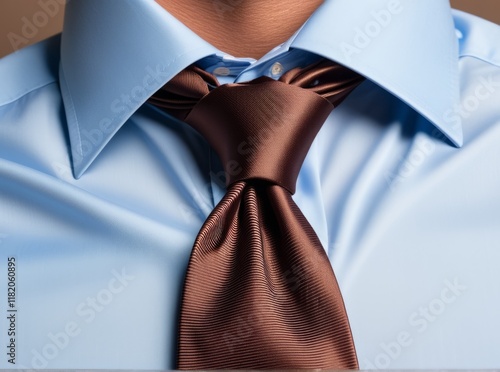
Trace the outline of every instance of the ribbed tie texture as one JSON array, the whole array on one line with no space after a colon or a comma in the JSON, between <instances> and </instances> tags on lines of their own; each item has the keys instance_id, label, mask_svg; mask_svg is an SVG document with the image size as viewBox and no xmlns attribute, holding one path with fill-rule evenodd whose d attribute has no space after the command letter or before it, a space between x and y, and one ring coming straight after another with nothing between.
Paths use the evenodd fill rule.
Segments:
<instances>
[{"instance_id":1,"label":"ribbed tie texture","mask_svg":"<svg viewBox=\"0 0 500 372\"><path fill-rule=\"evenodd\" d=\"M227 176L227 193L206 220L195 241L187 271L182 301L179 336L178 369L358 369L358 363L349 323L341 294L329 260L315 232L292 199L300 169L314 138L333 109L363 81L362 77L342 66L327 60L322 60L309 66L288 71L278 81L265 77L244 83L219 85L215 77L194 65L181 72L148 101L192 126L209 142L220 158Z\"/></svg>"}]
</instances>

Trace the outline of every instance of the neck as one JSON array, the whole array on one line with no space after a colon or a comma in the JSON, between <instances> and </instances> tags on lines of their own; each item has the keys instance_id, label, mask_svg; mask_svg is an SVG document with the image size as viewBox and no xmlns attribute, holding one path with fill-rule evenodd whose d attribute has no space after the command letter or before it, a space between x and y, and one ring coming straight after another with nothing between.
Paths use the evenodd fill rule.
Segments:
<instances>
[{"instance_id":1,"label":"neck","mask_svg":"<svg viewBox=\"0 0 500 372\"><path fill-rule=\"evenodd\" d=\"M248 57L259 58L276 46L286 41L310 16L324 0L207 0L156 0L162 7L204 39L222 51L237 57Z\"/></svg>"}]
</instances>

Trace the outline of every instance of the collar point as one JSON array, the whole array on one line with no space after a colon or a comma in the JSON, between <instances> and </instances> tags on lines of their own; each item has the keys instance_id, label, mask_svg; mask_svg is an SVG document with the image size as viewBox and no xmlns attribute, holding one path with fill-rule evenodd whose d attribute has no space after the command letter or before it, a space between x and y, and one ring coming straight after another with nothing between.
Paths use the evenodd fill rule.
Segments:
<instances>
[{"instance_id":1,"label":"collar point","mask_svg":"<svg viewBox=\"0 0 500 372\"><path fill-rule=\"evenodd\" d=\"M463 138L462 136L457 140L455 140L451 139L454 145L458 148L464 147L463 146Z\"/></svg>"},{"instance_id":2,"label":"collar point","mask_svg":"<svg viewBox=\"0 0 500 372\"><path fill-rule=\"evenodd\" d=\"M81 178L91 163L87 164L86 164L82 161L84 160L76 161L74 159L72 163L73 167L73 176L75 180L77 180Z\"/></svg>"},{"instance_id":3,"label":"collar point","mask_svg":"<svg viewBox=\"0 0 500 372\"><path fill-rule=\"evenodd\" d=\"M73 175L74 179L78 180L83 176L99 154L102 148L98 148L94 149L88 153L83 154L79 152L77 148L72 147L71 156L71 160Z\"/></svg>"},{"instance_id":4,"label":"collar point","mask_svg":"<svg viewBox=\"0 0 500 372\"><path fill-rule=\"evenodd\" d=\"M439 125L435 122L435 126L439 133L434 133L435 137L441 137L442 139L446 139L451 142L451 144L458 148L463 147L464 140L463 135L463 131L462 126L457 124L451 125L446 124L446 122L444 126L443 124Z\"/></svg>"}]
</instances>

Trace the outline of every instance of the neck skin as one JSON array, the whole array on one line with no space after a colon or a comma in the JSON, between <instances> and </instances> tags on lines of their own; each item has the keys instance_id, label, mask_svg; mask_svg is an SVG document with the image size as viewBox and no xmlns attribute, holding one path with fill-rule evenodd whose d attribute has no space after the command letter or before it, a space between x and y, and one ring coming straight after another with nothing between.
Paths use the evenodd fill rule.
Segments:
<instances>
[{"instance_id":1,"label":"neck skin","mask_svg":"<svg viewBox=\"0 0 500 372\"><path fill-rule=\"evenodd\" d=\"M222 51L237 57L251 57L257 59L261 57L273 48L289 39L321 4L324 0L155 0L165 9L201 37Z\"/></svg>"}]
</instances>

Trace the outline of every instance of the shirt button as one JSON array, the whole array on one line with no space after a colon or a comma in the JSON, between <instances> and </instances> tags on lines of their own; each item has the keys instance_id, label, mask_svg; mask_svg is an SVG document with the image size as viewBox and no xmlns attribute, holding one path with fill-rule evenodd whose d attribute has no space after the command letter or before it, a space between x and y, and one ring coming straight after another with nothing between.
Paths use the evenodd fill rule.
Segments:
<instances>
[{"instance_id":1,"label":"shirt button","mask_svg":"<svg viewBox=\"0 0 500 372\"><path fill-rule=\"evenodd\" d=\"M230 73L230 69L226 67L217 67L213 72L214 75L223 76L228 76Z\"/></svg>"},{"instance_id":2,"label":"shirt button","mask_svg":"<svg viewBox=\"0 0 500 372\"><path fill-rule=\"evenodd\" d=\"M281 74L283 74L282 73L284 69L281 63L277 62L273 64L271 68L271 75L275 77Z\"/></svg>"}]
</instances>

